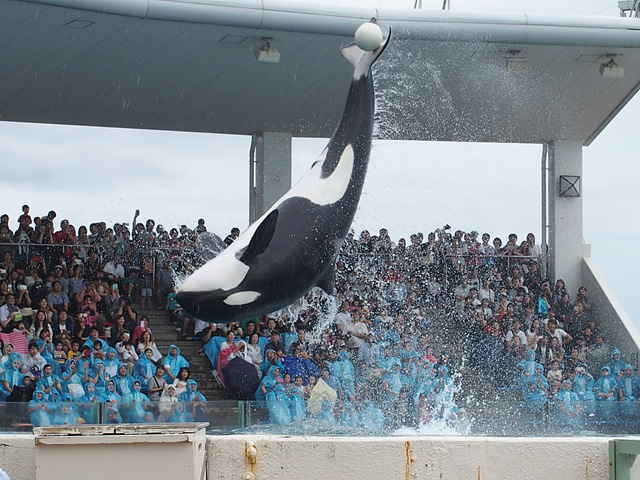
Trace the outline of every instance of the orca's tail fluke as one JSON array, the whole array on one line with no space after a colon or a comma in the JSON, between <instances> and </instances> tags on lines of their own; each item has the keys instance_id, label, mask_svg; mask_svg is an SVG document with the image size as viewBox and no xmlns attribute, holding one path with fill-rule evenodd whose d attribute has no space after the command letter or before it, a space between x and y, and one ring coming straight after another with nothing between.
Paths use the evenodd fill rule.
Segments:
<instances>
[{"instance_id":1,"label":"orca's tail fluke","mask_svg":"<svg viewBox=\"0 0 640 480\"><path fill-rule=\"evenodd\" d=\"M382 41L379 47L372 51L364 51L355 43L350 44L342 47L341 52L342 56L354 67L354 80L364 75L368 75L370 69L373 64L386 48L391 37L391 27L389 27L387 35Z\"/></svg>"}]
</instances>

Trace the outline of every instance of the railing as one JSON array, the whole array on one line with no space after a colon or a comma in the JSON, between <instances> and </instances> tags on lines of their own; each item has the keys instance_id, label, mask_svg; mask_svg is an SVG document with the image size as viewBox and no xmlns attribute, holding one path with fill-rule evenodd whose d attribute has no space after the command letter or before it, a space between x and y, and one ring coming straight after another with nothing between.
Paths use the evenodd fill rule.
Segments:
<instances>
[{"instance_id":1,"label":"railing","mask_svg":"<svg viewBox=\"0 0 640 480\"><path fill-rule=\"evenodd\" d=\"M93 402L89 403L0 403L0 432L31 432L33 427L68 424L161 423L209 422L208 432L217 434L246 433L272 433L296 435L332 434L337 435L382 436L393 434L391 430L371 431L364 428L344 427L338 422L329 422L310 417L288 425L275 425L270 422L268 410L260 401L209 401L205 407L197 406L190 402L147 402L143 403L125 402L118 404ZM471 422L470 431L471 435L514 436L560 436L583 435L587 433L611 436L635 434L640 430L640 402L596 402L593 410L583 407L578 417L567 418L559 413L552 401L540 406L533 406L526 403L506 402L495 417L486 411L481 419L473 411L468 412ZM428 426L416 426L416 433L427 435L432 433ZM406 423L411 426L411 421L407 417Z\"/></svg>"}]
</instances>

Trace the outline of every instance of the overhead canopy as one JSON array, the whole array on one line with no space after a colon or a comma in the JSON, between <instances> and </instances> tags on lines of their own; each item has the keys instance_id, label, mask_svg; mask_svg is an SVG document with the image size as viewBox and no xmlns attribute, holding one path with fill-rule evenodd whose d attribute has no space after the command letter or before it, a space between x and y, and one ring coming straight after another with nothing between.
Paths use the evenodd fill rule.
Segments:
<instances>
[{"instance_id":1,"label":"overhead canopy","mask_svg":"<svg viewBox=\"0 0 640 480\"><path fill-rule=\"evenodd\" d=\"M375 16L383 29L392 27L394 40L376 65L378 132L378 138L452 141L537 142L566 138L588 144L639 89L640 80L640 21L627 18L565 17L517 14L493 14L316 6L285 0L172 1L156 0L49 0L40 3L0 0L0 119L10 121L243 134L267 131L290 132L295 136L330 136L342 113L352 68L339 56L339 46L350 42L358 25ZM281 56L278 64L257 62L255 52L268 36ZM624 69L624 78L603 78L599 66L608 60L607 54L616 54L615 62Z\"/></svg>"}]
</instances>

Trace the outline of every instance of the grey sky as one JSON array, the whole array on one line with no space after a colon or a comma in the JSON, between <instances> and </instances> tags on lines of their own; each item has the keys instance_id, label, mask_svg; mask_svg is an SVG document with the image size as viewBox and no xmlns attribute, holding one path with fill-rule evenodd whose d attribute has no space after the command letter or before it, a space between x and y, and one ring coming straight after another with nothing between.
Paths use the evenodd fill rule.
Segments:
<instances>
[{"instance_id":1,"label":"grey sky","mask_svg":"<svg viewBox=\"0 0 640 480\"><path fill-rule=\"evenodd\" d=\"M0 123L0 193L0 211L9 213L14 226L23 202L31 205L33 215L42 215L52 208L77 226L104 219L109 224L130 220L138 207L143 219L152 218L168 227L183 223L193 227L202 216L211 230L224 236L232 226L247 227L248 214L248 161L249 141L247 137ZM540 145L490 145L375 142L370 168L354 228L376 231L384 225L395 240L417 231L428 232L449 222L456 229L485 231L503 238L512 231L523 237L530 230L540 237ZM635 208L640 202L632 128L640 114L640 98L634 99L583 154L584 240L592 245L593 257L636 324L640 326L640 308L635 298L640 247L640 226ZM615 0L566 1L474 1L452 0L453 10L513 11L530 13L619 15ZM299 178L324 147L325 140L298 139L294 141L293 179ZM411 8L414 1L386 2L382 4ZM423 0L424 8L439 8L441 1ZM352 2L378 5L381 0Z\"/></svg>"}]
</instances>

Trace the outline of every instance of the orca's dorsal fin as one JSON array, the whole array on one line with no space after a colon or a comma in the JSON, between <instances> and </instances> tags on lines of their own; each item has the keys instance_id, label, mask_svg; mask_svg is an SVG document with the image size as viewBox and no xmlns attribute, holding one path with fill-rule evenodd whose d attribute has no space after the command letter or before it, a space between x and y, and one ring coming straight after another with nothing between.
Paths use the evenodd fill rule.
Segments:
<instances>
[{"instance_id":1,"label":"orca's dorsal fin","mask_svg":"<svg viewBox=\"0 0 640 480\"><path fill-rule=\"evenodd\" d=\"M247 265L251 264L253 260L264 252L270 243L276 227L278 216L278 209L275 209L263 220L256 230L249 244L240 258L241 262Z\"/></svg>"},{"instance_id":2,"label":"orca's dorsal fin","mask_svg":"<svg viewBox=\"0 0 640 480\"><path fill-rule=\"evenodd\" d=\"M335 261L325 272L319 280L316 285L329 295L335 295Z\"/></svg>"}]
</instances>

